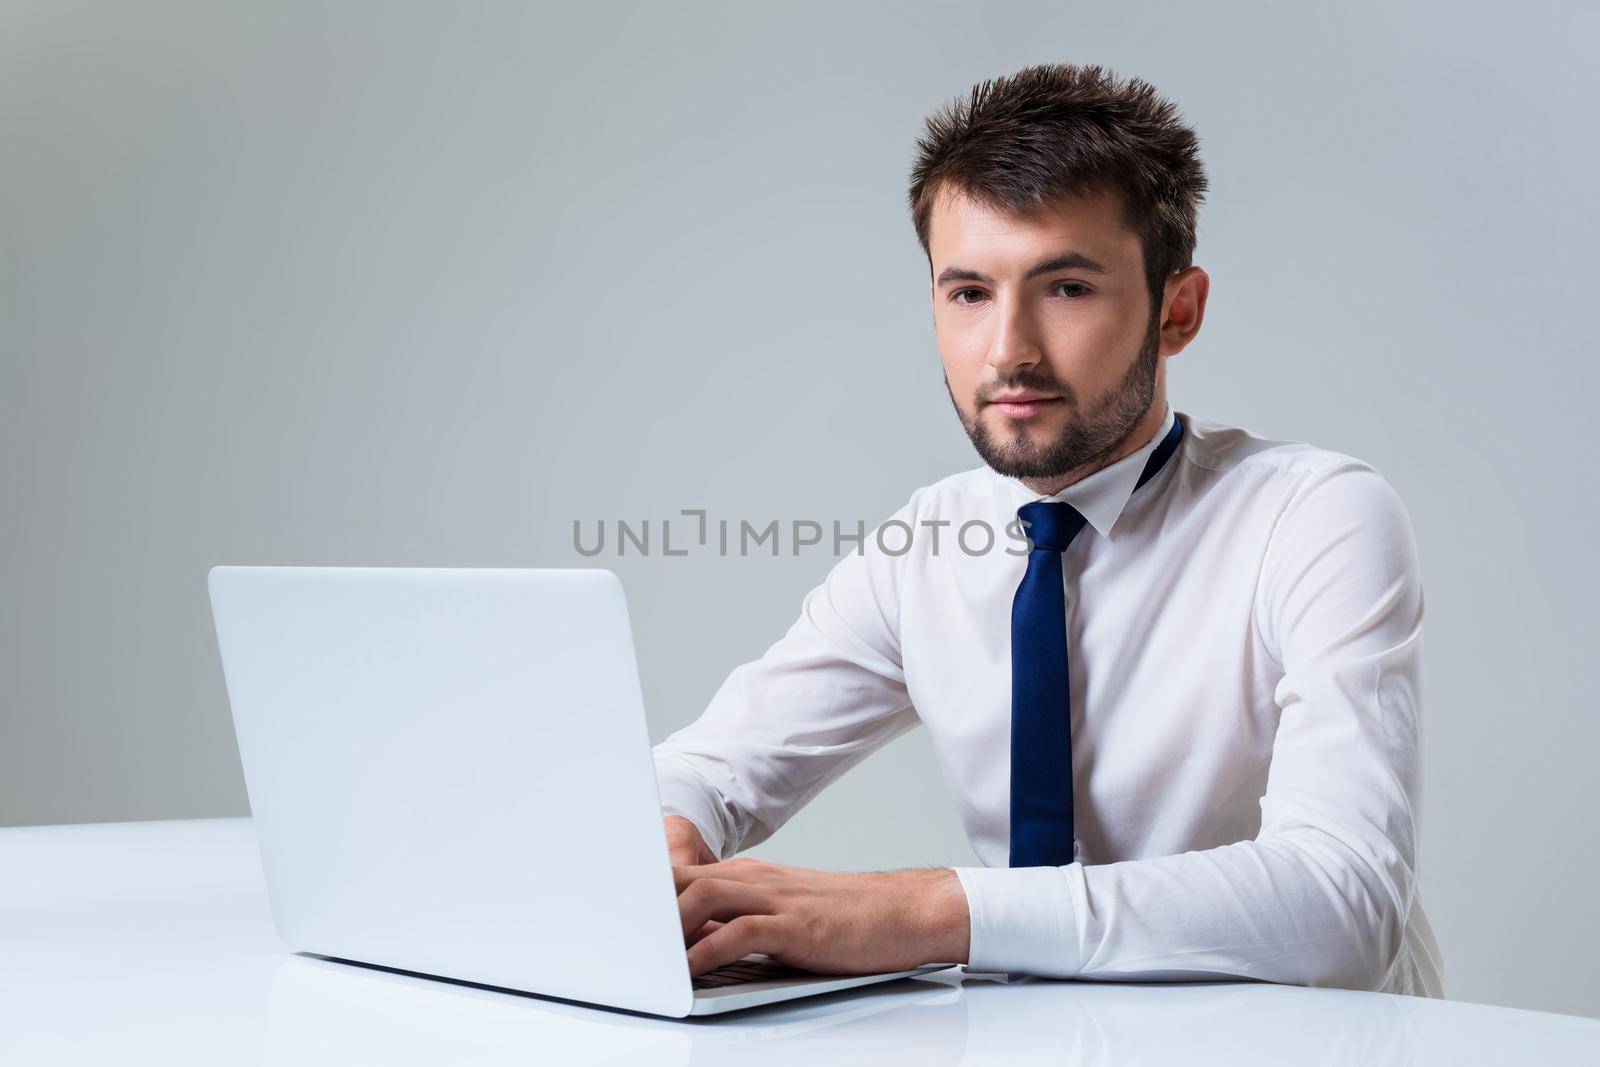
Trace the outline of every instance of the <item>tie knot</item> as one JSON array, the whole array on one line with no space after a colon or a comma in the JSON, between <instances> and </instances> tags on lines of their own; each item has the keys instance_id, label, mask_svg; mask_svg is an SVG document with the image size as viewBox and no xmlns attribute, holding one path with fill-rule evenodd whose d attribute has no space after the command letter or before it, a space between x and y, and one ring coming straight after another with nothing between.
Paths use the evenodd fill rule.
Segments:
<instances>
[{"instance_id":1,"label":"tie knot","mask_svg":"<svg viewBox=\"0 0 1600 1067\"><path fill-rule=\"evenodd\" d=\"M1019 507L1018 516L1025 526L1027 537L1032 541L1034 550L1064 551L1086 523L1086 518L1068 503L1038 501Z\"/></svg>"}]
</instances>

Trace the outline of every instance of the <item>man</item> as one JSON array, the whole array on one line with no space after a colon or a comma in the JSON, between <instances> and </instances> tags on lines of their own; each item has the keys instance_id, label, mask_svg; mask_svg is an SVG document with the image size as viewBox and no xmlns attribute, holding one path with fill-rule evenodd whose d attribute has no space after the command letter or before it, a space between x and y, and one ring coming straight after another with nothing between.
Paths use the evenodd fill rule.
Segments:
<instances>
[{"instance_id":1,"label":"man","mask_svg":"<svg viewBox=\"0 0 1600 1067\"><path fill-rule=\"evenodd\" d=\"M867 537L805 598L798 622L758 660L735 669L700 718L656 747L655 758L692 974L756 952L821 973L867 973L947 961L983 971L1111 979L1237 978L1442 995L1437 947L1416 894L1422 584L1409 518L1390 485L1365 462L1307 445L1272 441L1170 408L1164 366L1199 333L1210 280L1192 261L1197 208L1207 187L1195 136L1148 84L1092 68L1049 64L985 83L927 120L909 192L916 230L929 259L934 320L948 390L983 465L918 490L890 521L918 536ZM919 722L928 728L982 867L866 873L819 872L730 856L765 839L831 780ZM982 530L1026 529L1025 545L1003 536L986 552Z\"/></svg>"}]
</instances>

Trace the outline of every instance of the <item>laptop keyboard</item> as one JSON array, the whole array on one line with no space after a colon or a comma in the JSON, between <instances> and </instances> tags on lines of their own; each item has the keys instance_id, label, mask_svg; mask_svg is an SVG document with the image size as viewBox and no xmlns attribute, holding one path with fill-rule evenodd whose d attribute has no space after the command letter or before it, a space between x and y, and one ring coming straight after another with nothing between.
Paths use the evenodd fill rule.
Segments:
<instances>
[{"instance_id":1,"label":"laptop keyboard","mask_svg":"<svg viewBox=\"0 0 1600 1067\"><path fill-rule=\"evenodd\" d=\"M737 961L712 970L692 979L692 987L696 990L719 988L754 982L797 977L813 977L812 973L780 963L765 955L749 955Z\"/></svg>"}]
</instances>

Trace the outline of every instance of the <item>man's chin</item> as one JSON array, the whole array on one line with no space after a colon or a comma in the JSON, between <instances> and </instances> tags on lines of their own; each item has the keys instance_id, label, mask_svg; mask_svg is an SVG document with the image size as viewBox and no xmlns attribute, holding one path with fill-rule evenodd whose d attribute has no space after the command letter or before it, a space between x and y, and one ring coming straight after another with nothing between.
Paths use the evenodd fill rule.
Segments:
<instances>
[{"instance_id":1,"label":"man's chin","mask_svg":"<svg viewBox=\"0 0 1600 1067\"><path fill-rule=\"evenodd\" d=\"M1054 465L1048 464L1038 449L1031 447L1021 447L1012 444L996 448L992 446L980 450L980 455L991 469L1002 475L1017 478L1046 479L1058 477L1065 472L1054 469Z\"/></svg>"},{"instance_id":2,"label":"man's chin","mask_svg":"<svg viewBox=\"0 0 1600 1067\"><path fill-rule=\"evenodd\" d=\"M1003 476L1019 479L1050 480L1061 476L1063 472L1024 462L996 462L991 459L986 461L991 469Z\"/></svg>"}]
</instances>

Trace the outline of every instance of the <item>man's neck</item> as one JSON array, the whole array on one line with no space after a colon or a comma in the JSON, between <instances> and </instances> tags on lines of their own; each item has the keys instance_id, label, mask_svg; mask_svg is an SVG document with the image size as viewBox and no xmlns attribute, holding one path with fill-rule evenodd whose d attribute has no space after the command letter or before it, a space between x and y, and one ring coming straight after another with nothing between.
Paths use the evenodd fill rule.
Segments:
<instances>
[{"instance_id":1,"label":"man's neck","mask_svg":"<svg viewBox=\"0 0 1600 1067\"><path fill-rule=\"evenodd\" d=\"M1052 496L1078 481L1132 454L1149 443L1160 428L1166 416L1166 400L1159 395L1145 415L1119 446L1106 456L1060 476L1048 479L1018 478L1029 490L1041 496Z\"/></svg>"}]
</instances>

